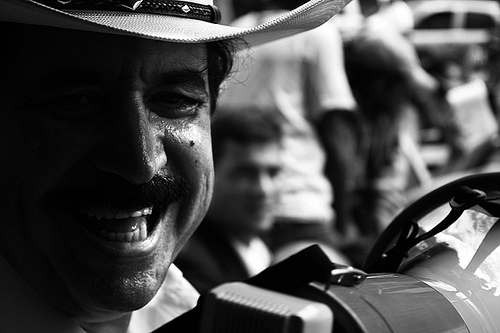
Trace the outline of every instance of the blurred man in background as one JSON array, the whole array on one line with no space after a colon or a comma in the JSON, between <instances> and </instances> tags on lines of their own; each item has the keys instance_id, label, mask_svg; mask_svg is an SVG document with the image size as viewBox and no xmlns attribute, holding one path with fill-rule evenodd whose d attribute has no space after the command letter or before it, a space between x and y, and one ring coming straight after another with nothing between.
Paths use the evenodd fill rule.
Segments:
<instances>
[{"instance_id":1,"label":"blurred man in background","mask_svg":"<svg viewBox=\"0 0 500 333\"><path fill-rule=\"evenodd\" d=\"M183 249L175 262L187 278L199 292L203 293L224 282L244 280L268 267L273 262L273 256L262 237L272 228L279 192L279 175L282 169L282 156L283 152L281 128L275 113L249 108L246 112L238 113L217 110L212 126L215 173L214 191L210 207L204 220Z\"/></svg>"},{"instance_id":2,"label":"blurred man in background","mask_svg":"<svg viewBox=\"0 0 500 333\"><path fill-rule=\"evenodd\" d=\"M338 223L345 219L344 199L352 178L356 145L357 140L353 128L355 103L345 74L342 41L336 25L330 22L318 28L296 36L253 48L251 52L240 55L244 62L239 73L225 85L221 98L220 105L234 112L253 106L276 112L283 127L284 135L284 165L282 177L284 184L277 211L277 219L271 239L272 246L278 259L284 257L312 243L320 243L330 255L333 261L346 261L335 248L338 244L334 229L335 216L332 205L335 190ZM250 27L279 16L304 1L290 1L270 0L255 2L256 10L240 17L232 24L239 27ZM330 178L325 175L325 167Z\"/></svg>"}]
</instances>

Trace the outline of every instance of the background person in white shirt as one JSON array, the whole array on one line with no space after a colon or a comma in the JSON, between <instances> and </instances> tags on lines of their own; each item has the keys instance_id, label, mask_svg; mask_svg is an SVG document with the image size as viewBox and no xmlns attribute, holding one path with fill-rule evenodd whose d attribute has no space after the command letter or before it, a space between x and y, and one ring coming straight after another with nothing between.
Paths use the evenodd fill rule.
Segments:
<instances>
[{"instance_id":1,"label":"background person in white shirt","mask_svg":"<svg viewBox=\"0 0 500 333\"><path fill-rule=\"evenodd\" d=\"M277 211L277 217L271 244L277 256L283 258L312 244L320 244L334 262L347 263L346 259L338 249L340 243L335 227L335 222L345 226L349 217L346 213L347 195L350 193L356 169L355 159L358 140L356 130L356 104L344 68L343 46L340 33L334 22L330 21L319 27L295 36L258 46L238 54L242 62L239 71L224 84L219 105L235 113L252 106L275 112L280 119L284 133L284 148L283 186ZM258 10L250 12L236 19L233 24L239 27L251 27L280 16L303 0L263 0L254 2Z\"/></svg>"}]
</instances>

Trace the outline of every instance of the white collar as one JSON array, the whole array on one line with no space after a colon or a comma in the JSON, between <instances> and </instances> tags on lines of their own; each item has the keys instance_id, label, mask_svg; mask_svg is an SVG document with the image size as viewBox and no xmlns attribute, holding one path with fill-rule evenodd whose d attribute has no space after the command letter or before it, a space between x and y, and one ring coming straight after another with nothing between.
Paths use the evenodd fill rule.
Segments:
<instances>
[{"instance_id":1,"label":"white collar","mask_svg":"<svg viewBox=\"0 0 500 333\"><path fill-rule=\"evenodd\" d=\"M253 237L248 244L246 244L236 238L232 238L231 241L236 251L240 257L244 264L250 276L256 275L266 268L271 264L272 260L272 255L270 250L268 247L260 237Z\"/></svg>"}]
</instances>

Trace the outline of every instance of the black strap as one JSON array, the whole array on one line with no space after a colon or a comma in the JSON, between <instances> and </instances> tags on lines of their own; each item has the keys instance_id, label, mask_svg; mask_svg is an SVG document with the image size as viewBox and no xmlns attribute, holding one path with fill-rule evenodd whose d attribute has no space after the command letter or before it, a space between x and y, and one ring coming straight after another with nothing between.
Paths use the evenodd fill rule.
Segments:
<instances>
[{"instance_id":1,"label":"black strap","mask_svg":"<svg viewBox=\"0 0 500 333\"><path fill-rule=\"evenodd\" d=\"M110 11L119 11L141 13L165 15L201 20L213 23L219 23L221 19L221 14L219 9L213 5L205 5L188 1L162 0L70 0L38 0L36 1L50 7L62 10L73 10L77 11L81 10Z\"/></svg>"},{"instance_id":2,"label":"black strap","mask_svg":"<svg viewBox=\"0 0 500 333\"><path fill-rule=\"evenodd\" d=\"M414 221L410 221L403 227L395 246L385 253L385 255L378 264L382 266L382 271L389 272L396 272L404 258L408 256L409 251L420 242L430 238L445 230L458 220L464 211L469 210L474 210L492 217L500 217L500 194L496 191L491 191L487 193L476 189L472 189L467 186L461 186L456 192L450 202L451 210L447 216L442 221L429 231L419 235L419 225ZM477 254L477 259L486 254ZM481 250L489 251L489 247ZM471 268L475 265L477 261L475 261ZM498 245L498 242L493 243Z\"/></svg>"}]
</instances>

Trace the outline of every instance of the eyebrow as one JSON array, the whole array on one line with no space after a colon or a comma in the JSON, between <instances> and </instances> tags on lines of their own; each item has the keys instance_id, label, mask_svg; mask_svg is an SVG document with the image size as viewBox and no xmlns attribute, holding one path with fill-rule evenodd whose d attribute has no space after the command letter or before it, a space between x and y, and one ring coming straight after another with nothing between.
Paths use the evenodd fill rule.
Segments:
<instances>
[{"instance_id":1,"label":"eyebrow","mask_svg":"<svg viewBox=\"0 0 500 333\"><path fill-rule=\"evenodd\" d=\"M207 72L203 69L201 70L191 69L187 69L173 70L168 72L162 75L168 83L174 83L194 82L198 84L204 85L206 81L205 78L207 76L202 74Z\"/></svg>"},{"instance_id":2,"label":"eyebrow","mask_svg":"<svg viewBox=\"0 0 500 333\"><path fill-rule=\"evenodd\" d=\"M113 85L123 81L123 76L109 79L106 73L98 72L94 72L90 70L76 70L72 71L52 71L40 77L39 80L34 80L29 83L30 86L43 85L44 89L64 89L68 87L68 82L79 84L86 86L99 86L104 82L105 86L109 83ZM183 68L179 69L174 69L156 74L156 78L151 79L151 83L145 82L146 85L152 83L174 86L175 85L183 85L208 94L208 78L206 70L197 68Z\"/></svg>"},{"instance_id":3,"label":"eyebrow","mask_svg":"<svg viewBox=\"0 0 500 333\"><path fill-rule=\"evenodd\" d=\"M205 70L184 69L180 70L176 70L168 72L162 75L160 83L167 85L183 85L192 86L193 88L205 91L207 94L208 81L208 77Z\"/></svg>"}]
</instances>

